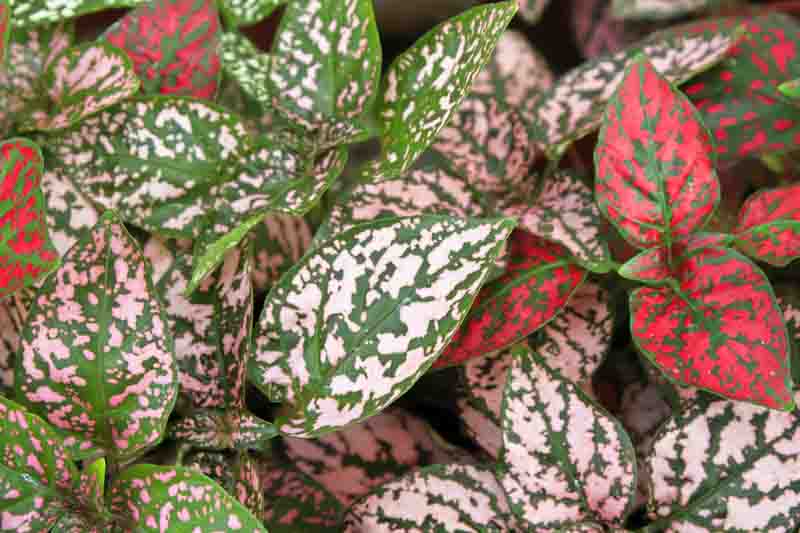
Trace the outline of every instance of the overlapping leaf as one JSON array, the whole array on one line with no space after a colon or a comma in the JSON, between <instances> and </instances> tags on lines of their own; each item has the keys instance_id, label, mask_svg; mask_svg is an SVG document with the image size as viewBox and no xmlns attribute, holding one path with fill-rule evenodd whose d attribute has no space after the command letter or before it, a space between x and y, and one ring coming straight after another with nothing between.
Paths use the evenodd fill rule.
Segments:
<instances>
[{"instance_id":1,"label":"overlapping leaf","mask_svg":"<svg viewBox=\"0 0 800 533\"><path fill-rule=\"evenodd\" d=\"M53 139L53 146L60 164L55 170L62 172L94 201L105 208L117 210L123 219L156 233L180 237L196 236L205 220L209 189L226 176L250 148L245 128L236 117L210 104L182 98L155 98L144 100L129 100L116 107L84 120L81 124Z\"/></svg>"},{"instance_id":2,"label":"overlapping leaf","mask_svg":"<svg viewBox=\"0 0 800 533\"><path fill-rule=\"evenodd\" d=\"M673 274L676 279L675 288L641 288L632 293L630 299L632 335L639 349L670 378L679 382L703 388L733 399L755 402L774 408L790 409L792 384L789 369L789 351L785 324L768 280L756 266L735 251L717 247L693 249L676 261Z\"/></svg>"},{"instance_id":3,"label":"overlapping leaf","mask_svg":"<svg viewBox=\"0 0 800 533\"><path fill-rule=\"evenodd\" d=\"M265 496L263 488L259 462L253 456L248 453L238 453L235 469L235 480L232 493L241 504L245 507L260 521L262 516L265 504Z\"/></svg>"},{"instance_id":4,"label":"overlapping leaf","mask_svg":"<svg viewBox=\"0 0 800 533\"><path fill-rule=\"evenodd\" d=\"M524 231L516 231L510 241L509 264L504 275L482 289L467 318L435 364L439 368L460 363L512 345L523 339L550 321L566 304L570 296L585 278L586 272L571 261L565 249L559 245L545 241Z\"/></svg>"},{"instance_id":5,"label":"overlapping leaf","mask_svg":"<svg viewBox=\"0 0 800 533\"><path fill-rule=\"evenodd\" d=\"M310 225L303 217L276 213L267 215L262 222L253 228L254 261L252 273L255 290L264 290L274 283L310 249L312 240L312 233Z\"/></svg>"},{"instance_id":6,"label":"overlapping leaf","mask_svg":"<svg viewBox=\"0 0 800 533\"><path fill-rule=\"evenodd\" d=\"M748 255L776 266L785 266L800 256L800 183L779 188L760 191L749 198L740 211L738 224L734 230L735 242L738 248Z\"/></svg>"},{"instance_id":7,"label":"overlapping leaf","mask_svg":"<svg viewBox=\"0 0 800 533\"><path fill-rule=\"evenodd\" d=\"M778 303L783 311L783 315L787 328L791 354L791 366L792 376L795 383L800 382L800 296L794 286L783 284L775 287L776 294Z\"/></svg>"},{"instance_id":8,"label":"overlapping leaf","mask_svg":"<svg viewBox=\"0 0 800 533\"><path fill-rule=\"evenodd\" d=\"M800 417L797 412L780 412L744 403L701 398L666 423L659 432L648 462L652 492L649 508L655 526L673 531L726 531L737 532L790 530L796 526L800 505L800 470L797 465L797 436L800 429Z\"/></svg>"},{"instance_id":9,"label":"overlapping leaf","mask_svg":"<svg viewBox=\"0 0 800 533\"><path fill-rule=\"evenodd\" d=\"M353 506L346 515L344 531L350 533L377 533L394 530L419 531L487 531L498 532L511 530L508 502L492 471L486 467L452 464L448 465L437 465L415 471L395 481L384 484L367 497Z\"/></svg>"},{"instance_id":10,"label":"overlapping leaf","mask_svg":"<svg viewBox=\"0 0 800 533\"><path fill-rule=\"evenodd\" d=\"M178 379L173 352L174 345L161 304L150 280L149 267L136 243L114 217L106 216L64 256L62 267L46 280L32 308L22 335L22 343L15 376L16 395L35 412L40 413L57 429L103 450L109 456L119 459L134 457L148 447L159 442L178 393ZM76 458L87 451L80 444L67 445Z\"/></svg>"},{"instance_id":11,"label":"overlapping leaf","mask_svg":"<svg viewBox=\"0 0 800 533\"><path fill-rule=\"evenodd\" d=\"M623 19L663 19L674 18L694 13L714 5L720 3L720 0L613 0L612 5L612 9L615 17Z\"/></svg>"},{"instance_id":12,"label":"overlapping leaf","mask_svg":"<svg viewBox=\"0 0 800 533\"><path fill-rule=\"evenodd\" d=\"M152 0L130 12L106 31L103 38L112 44L126 51L142 81L142 89L149 94L171 94L210 99L216 94L220 64L217 47L220 30L219 17L213 0Z\"/></svg>"},{"instance_id":13,"label":"overlapping leaf","mask_svg":"<svg viewBox=\"0 0 800 533\"><path fill-rule=\"evenodd\" d=\"M17 294L0 302L0 396L13 397L15 361L20 343L20 336L27 314L27 307L17 299L21 293Z\"/></svg>"},{"instance_id":14,"label":"overlapping leaf","mask_svg":"<svg viewBox=\"0 0 800 533\"><path fill-rule=\"evenodd\" d=\"M519 14L524 20L530 24L536 24L539 20L549 3L549 0L518 0L519 6Z\"/></svg>"},{"instance_id":15,"label":"overlapping leaf","mask_svg":"<svg viewBox=\"0 0 800 533\"><path fill-rule=\"evenodd\" d=\"M43 75L42 82L46 88L50 102L48 108L33 111L26 128L42 130L59 130L77 123L85 118L132 96L139 90L140 82L124 52L112 46L98 43L89 43L69 48L54 59L48 66Z\"/></svg>"},{"instance_id":16,"label":"overlapping leaf","mask_svg":"<svg viewBox=\"0 0 800 533\"><path fill-rule=\"evenodd\" d=\"M516 11L516 2L506 1L476 7L432 29L393 62L388 71L380 111L382 123L382 156L366 168L365 175L378 179L386 179L398 176L405 172L436 138L469 91L473 81L489 58L497 42Z\"/></svg>"},{"instance_id":17,"label":"overlapping leaf","mask_svg":"<svg viewBox=\"0 0 800 533\"><path fill-rule=\"evenodd\" d=\"M221 4L222 10L230 16L237 25L252 25L267 17L278 7L282 4L287 3L287 0L223 0Z\"/></svg>"},{"instance_id":18,"label":"overlapping leaf","mask_svg":"<svg viewBox=\"0 0 800 533\"><path fill-rule=\"evenodd\" d=\"M271 57L267 54L260 52L252 42L242 34L234 32L229 32L222 35L219 46L219 51L223 72L234 80L242 89L247 96L255 101L263 108L270 106L271 102L268 83L270 66L272 61Z\"/></svg>"},{"instance_id":19,"label":"overlapping leaf","mask_svg":"<svg viewBox=\"0 0 800 533\"><path fill-rule=\"evenodd\" d=\"M73 183L67 176L67 172L62 169L55 171L51 169L45 171L42 177L41 186L47 206L46 220L50 237L54 247L60 256L64 255L81 237L97 223L100 215L97 209Z\"/></svg>"},{"instance_id":20,"label":"overlapping leaf","mask_svg":"<svg viewBox=\"0 0 800 533\"><path fill-rule=\"evenodd\" d=\"M38 26L50 23L57 23L67 19L77 17L105 9L129 7L142 3L146 0L64 0L60 1L46 0L11 0L12 14L12 24L16 27Z\"/></svg>"},{"instance_id":21,"label":"overlapping leaf","mask_svg":"<svg viewBox=\"0 0 800 533\"><path fill-rule=\"evenodd\" d=\"M611 12L611 0L572 0L570 5L571 17L571 24L575 41L583 57L590 59L596 58L600 56L613 54L622 50L642 38L648 32L642 33L642 29L626 21L615 19Z\"/></svg>"},{"instance_id":22,"label":"overlapping leaf","mask_svg":"<svg viewBox=\"0 0 800 533\"><path fill-rule=\"evenodd\" d=\"M669 283L673 276L673 267L670 263L671 258L683 256L690 251L705 247L727 247L731 240L731 236L724 234L709 232L700 232L678 240L669 248L663 246L646 250L634 256L621 266L618 270L619 276L650 285L664 285Z\"/></svg>"},{"instance_id":23,"label":"overlapping leaf","mask_svg":"<svg viewBox=\"0 0 800 533\"><path fill-rule=\"evenodd\" d=\"M512 510L533 529L555 529L590 520L615 525L621 524L631 506L635 489L635 455L632 445L621 424L595 406L580 389L546 366L542 359L522 349L515 357L510 370L503 401L503 444L500 481L509 499Z\"/></svg>"},{"instance_id":24,"label":"overlapping leaf","mask_svg":"<svg viewBox=\"0 0 800 533\"><path fill-rule=\"evenodd\" d=\"M276 436L277 432L272 424L261 419L241 408L230 407L226 410L204 410L196 411L176 423L171 425L170 432L171 437L199 449L216 450L236 449L241 450L261 450L266 448L268 441Z\"/></svg>"},{"instance_id":25,"label":"overlapping leaf","mask_svg":"<svg viewBox=\"0 0 800 533\"><path fill-rule=\"evenodd\" d=\"M382 220L343 232L316 248L282 278L269 294L257 329L256 350L249 371L250 379L276 401L288 402L292 408L275 422L281 432L294 436L314 436L369 417L389 405L424 373L446 345L466 313L514 224L511 220L463 220L432 216L404 218Z\"/></svg>"}]
</instances>

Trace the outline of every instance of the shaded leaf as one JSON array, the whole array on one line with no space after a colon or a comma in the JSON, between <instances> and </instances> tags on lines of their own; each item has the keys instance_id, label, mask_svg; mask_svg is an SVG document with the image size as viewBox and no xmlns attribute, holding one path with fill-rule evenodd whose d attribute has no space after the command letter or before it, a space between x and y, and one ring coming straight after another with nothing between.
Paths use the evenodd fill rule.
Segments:
<instances>
[{"instance_id":1,"label":"shaded leaf","mask_svg":"<svg viewBox=\"0 0 800 533\"><path fill-rule=\"evenodd\" d=\"M500 481L508 496L512 510L532 528L547 529L568 526L572 523L589 520L610 524L621 524L631 506L635 489L635 454L631 443L620 423L596 407L580 389L546 366L540 358L522 349L514 356L503 398L503 448L501 456Z\"/></svg>"},{"instance_id":2,"label":"shaded leaf","mask_svg":"<svg viewBox=\"0 0 800 533\"><path fill-rule=\"evenodd\" d=\"M435 364L435 369L460 363L512 345L523 339L544 325L563 309L571 295L585 278L586 272L571 262L565 249L559 245L545 241L524 231L516 231L509 243L509 264L504 275L483 288L468 316Z\"/></svg>"},{"instance_id":3,"label":"shaded leaf","mask_svg":"<svg viewBox=\"0 0 800 533\"><path fill-rule=\"evenodd\" d=\"M671 247L674 242L697 231L709 220L720 201L720 187L711 155L711 140L691 103L658 74L651 63L644 58L634 61L608 105L595 153L596 180L595 193L599 207L629 243L642 248L661 246Z\"/></svg>"},{"instance_id":4,"label":"shaded leaf","mask_svg":"<svg viewBox=\"0 0 800 533\"><path fill-rule=\"evenodd\" d=\"M784 284L775 286L777 301L783 311L783 315L787 328L791 354L791 368L793 380L796 383L800 382L800 296L794 286Z\"/></svg>"},{"instance_id":5,"label":"shaded leaf","mask_svg":"<svg viewBox=\"0 0 800 533\"><path fill-rule=\"evenodd\" d=\"M229 15L235 24L244 26L254 24L267 17L278 7L282 4L287 3L287 0L223 0L221 4L222 10Z\"/></svg>"},{"instance_id":6,"label":"shaded leaf","mask_svg":"<svg viewBox=\"0 0 800 533\"><path fill-rule=\"evenodd\" d=\"M470 89L472 82L489 58L500 37L516 11L516 4L510 0L476 7L435 27L418 40L413 46L394 60L386 73L383 97L379 110L382 126L382 156L366 167L364 174L375 179L387 179L403 174L437 137Z\"/></svg>"},{"instance_id":7,"label":"shaded leaf","mask_svg":"<svg viewBox=\"0 0 800 533\"><path fill-rule=\"evenodd\" d=\"M11 0L12 12L12 24L16 27L38 26L49 23L54 23L99 11L113 8L130 7L142 3L146 0L68 0L64 1L42 0Z\"/></svg>"},{"instance_id":8,"label":"shaded leaf","mask_svg":"<svg viewBox=\"0 0 800 533\"><path fill-rule=\"evenodd\" d=\"M22 334L22 345L15 375L17 397L61 431L78 437L84 444L67 445L74 457L81 457L87 440L117 460L130 459L160 441L178 392L178 381L173 352L173 338L167 327L165 315L150 279L150 269L136 243L114 217L107 215L67 253L60 268L45 281L30 311L30 315Z\"/></svg>"},{"instance_id":9,"label":"shaded leaf","mask_svg":"<svg viewBox=\"0 0 800 533\"><path fill-rule=\"evenodd\" d=\"M615 17L623 19L665 19L674 18L694 13L721 3L722 0L612 0L612 9Z\"/></svg>"},{"instance_id":10,"label":"shaded leaf","mask_svg":"<svg viewBox=\"0 0 800 533\"><path fill-rule=\"evenodd\" d=\"M214 450L236 449L241 450L259 450L265 448L269 440L276 436L277 432L272 424L260 419L242 408L230 407L226 410L199 410L171 425L170 432L171 437L196 448Z\"/></svg>"},{"instance_id":11,"label":"shaded leaf","mask_svg":"<svg viewBox=\"0 0 800 533\"><path fill-rule=\"evenodd\" d=\"M583 57L591 59L604 55L613 54L642 39L653 31L653 27L648 25L636 24L614 18L611 12L611 0L572 0L570 7L571 15L571 24L575 41Z\"/></svg>"},{"instance_id":12,"label":"shaded leaf","mask_svg":"<svg viewBox=\"0 0 800 533\"><path fill-rule=\"evenodd\" d=\"M519 14L528 24L536 24L539 20L549 3L549 0L518 0L519 6Z\"/></svg>"},{"instance_id":13,"label":"shaded leaf","mask_svg":"<svg viewBox=\"0 0 800 533\"><path fill-rule=\"evenodd\" d=\"M0 301L0 395L13 398L14 375L15 362L20 344L20 335L27 316L27 307L20 299L21 292L11 297Z\"/></svg>"},{"instance_id":14,"label":"shaded leaf","mask_svg":"<svg viewBox=\"0 0 800 533\"><path fill-rule=\"evenodd\" d=\"M265 496L262 484L261 474L258 461L248 453L239 453L235 467L235 479L233 493L238 501L251 512L254 516L260 520L265 506Z\"/></svg>"},{"instance_id":15,"label":"shaded leaf","mask_svg":"<svg viewBox=\"0 0 800 533\"><path fill-rule=\"evenodd\" d=\"M776 266L785 266L800 256L800 183L779 188L760 191L748 198L741 209L737 226L733 231L737 247L749 256Z\"/></svg>"},{"instance_id":16,"label":"shaded leaf","mask_svg":"<svg viewBox=\"0 0 800 533\"><path fill-rule=\"evenodd\" d=\"M312 240L312 229L304 217L276 213L267 215L261 223L256 225L252 231L254 248L254 261L252 273L255 290L264 290L273 284L310 249Z\"/></svg>"},{"instance_id":17,"label":"shaded leaf","mask_svg":"<svg viewBox=\"0 0 800 533\"><path fill-rule=\"evenodd\" d=\"M755 402L774 408L788 409L792 407L787 334L781 313L768 280L754 264L733 250L715 247L693 249L677 260L673 272L676 279L675 288L641 288L630 294L631 331L638 348L670 378L678 382L695 386L735 399Z\"/></svg>"},{"instance_id":18,"label":"shaded leaf","mask_svg":"<svg viewBox=\"0 0 800 533\"><path fill-rule=\"evenodd\" d=\"M11 8L9 0L2 0L0 3L0 64L5 65L6 57L11 31Z\"/></svg>"},{"instance_id":19,"label":"shaded leaf","mask_svg":"<svg viewBox=\"0 0 800 533\"><path fill-rule=\"evenodd\" d=\"M509 515L508 502L492 471L485 466L454 465L437 465L415 471L401 478L378 487L372 494L355 504L346 515L344 532L357 533L376 533L400 529L411 532L442 531L509 531Z\"/></svg>"},{"instance_id":20,"label":"shaded leaf","mask_svg":"<svg viewBox=\"0 0 800 533\"><path fill-rule=\"evenodd\" d=\"M102 38L126 52L142 82L143 92L150 94L166 94L192 96L198 98L211 99L216 92L220 67L220 61L216 50L220 24L218 14L213 0L153 0L128 13L105 32Z\"/></svg>"}]
</instances>

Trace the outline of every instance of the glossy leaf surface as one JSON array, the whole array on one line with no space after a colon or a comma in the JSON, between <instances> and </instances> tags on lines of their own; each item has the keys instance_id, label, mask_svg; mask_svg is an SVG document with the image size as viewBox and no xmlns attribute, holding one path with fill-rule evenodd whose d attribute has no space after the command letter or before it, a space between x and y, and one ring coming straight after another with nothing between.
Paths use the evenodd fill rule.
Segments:
<instances>
[{"instance_id":1,"label":"glossy leaf surface","mask_svg":"<svg viewBox=\"0 0 800 533\"><path fill-rule=\"evenodd\" d=\"M800 256L800 183L779 188L760 191L750 197L740 211L738 224L733 231L737 247L749 256L776 266L785 266Z\"/></svg>"}]
</instances>

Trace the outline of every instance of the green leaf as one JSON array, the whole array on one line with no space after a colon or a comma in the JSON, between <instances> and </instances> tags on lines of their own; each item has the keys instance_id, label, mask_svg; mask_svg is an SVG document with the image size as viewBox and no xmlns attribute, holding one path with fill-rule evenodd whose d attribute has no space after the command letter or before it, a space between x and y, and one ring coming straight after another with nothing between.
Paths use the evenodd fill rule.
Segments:
<instances>
[{"instance_id":1,"label":"green leaf","mask_svg":"<svg viewBox=\"0 0 800 533\"><path fill-rule=\"evenodd\" d=\"M225 178L249 149L249 140L243 124L235 117L212 105L195 100L173 97L158 97L129 100L112 109L91 117L52 140L60 170L95 202L104 208L117 210L123 219L155 233L179 237L195 237L204 223L210 189Z\"/></svg>"},{"instance_id":2,"label":"green leaf","mask_svg":"<svg viewBox=\"0 0 800 533\"><path fill-rule=\"evenodd\" d=\"M266 532L260 522L243 506L209 478L186 468L149 465L138 465L127 469L111 482L108 499L112 512L126 520L135 531L146 533L159 533L167 531L178 533L209 533L221 531Z\"/></svg>"},{"instance_id":3,"label":"green leaf","mask_svg":"<svg viewBox=\"0 0 800 533\"><path fill-rule=\"evenodd\" d=\"M9 0L2 0L0 3L0 64L5 70L6 57L11 31L11 8Z\"/></svg>"},{"instance_id":4,"label":"green leaf","mask_svg":"<svg viewBox=\"0 0 800 533\"><path fill-rule=\"evenodd\" d=\"M268 17L275 9L281 5L286 4L289 0L221 0L221 9L236 25L241 26L252 25Z\"/></svg>"},{"instance_id":5,"label":"green leaf","mask_svg":"<svg viewBox=\"0 0 800 533\"><path fill-rule=\"evenodd\" d=\"M430 215L398 219L388 219L355 227L318 246L282 278L269 294L257 328L256 347L248 377L273 400L289 402L291 409L275 421L281 433L293 436L312 436L331 431L379 412L407 390L426 371L446 345L466 313L515 223L508 219L462 220Z\"/></svg>"},{"instance_id":6,"label":"green leaf","mask_svg":"<svg viewBox=\"0 0 800 533\"><path fill-rule=\"evenodd\" d=\"M269 73L269 89L274 107L306 136L311 136L310 144L315 147L330 147L366 137L368 133L360 122L363 114L372 106L379 84L381 64L381 46L371 0L318 0L313 1L290 2L284 11L271 53L272 63Z\"/></svg>"},{"instance_id":7,"label":"green leaf","mask_svg":"<svg viewBox=\"0 0 800 533\"><path fill-rule=\"evenodd\" d=\"M675 18L687 15L713 7L725 0L612 0L611 9L615 18L631 20L655 20Z\"/></svg>"},{"instance_id":8,"label":"green leaf","mask_svg":"<svg viewBox=\"0 0 800 533\"><path fill-rule=\"evenodd\" d=\"M115 8L132 7L142 3L146 0L66 0L62 1L44 0L11 0L12 12L12 24L16 27L38 26L49 23L60 22L64 20L77 17L98 11Z\"/></svg>"},{"instance_id":9,"label":"green leaf","mask_svg":"<svg viewBox=\"0 0 800 533\"><path fill-rule=\"evenodd\" d=\"M265 111L270 109L272 104L268 84L269 76L272 60L271 56L262 52L245 36L237 32L227 32L220 38L219 51L223 72L238 83L245 94L259 104Z\"/></svg>"},{"instance_id":10,"label":"green leaf","mask_svg":"<svg viewBox=\"0 0 800 533\"><path fill-rule=\"evenodd\" d=\"M800 78L796 78L782 83L778 86L779 91L784 95L788 97L793 99L800 98Z\"/></svg>"},{"instance_id":11,"label":"green leaf","mask_svg":"<svg viewBox=\"0 0 800 533\"><path fill-rule=\"evenodd\" d=\"M47 131L63 129L75 124L92 115L132 96L139 90L140 82L124 52L112 46L98 43L88 43L69 48L56 57L48 66L43 75L42 82L47 89L49 100L47 108L33 111L29 120L22 125L26 129L35 129Z\"/></svg>"},{"instance_id":12,"label":"green leaf","mask_svg":"<svg viewBox=\"0 0 800 533\"><path fill-rule=\"evenodd\" d=\"M110 212L67 253L60 268L45 281L34 304L22 335L21 356L17 362L15 381L17 396L35 412L40 413L57 429L80 440L66 443L74 457L82 457L90 446L98 447L114 460L129 460L160 441L178 392L178 380L172 335L159 299L150 280L150 268L136 243Z\"/></svg>"},{"instance_id":13,"label":"green leaf","mask_svg":"<svg viewBox=\"0 0 800 533\"><path fill-rule=\"evenodd\" d=\"M398 176L407 171L415 161L437 137L469 91L473 81L488 60L500 37L518 8L514 1L505 1L476 7L435 27L418 40L413 46L394 60L386 75L382 100L379 111L382 122L382 156L365 167L364 176L376 179L387 179Z\"/></svg>"}]
</instances>

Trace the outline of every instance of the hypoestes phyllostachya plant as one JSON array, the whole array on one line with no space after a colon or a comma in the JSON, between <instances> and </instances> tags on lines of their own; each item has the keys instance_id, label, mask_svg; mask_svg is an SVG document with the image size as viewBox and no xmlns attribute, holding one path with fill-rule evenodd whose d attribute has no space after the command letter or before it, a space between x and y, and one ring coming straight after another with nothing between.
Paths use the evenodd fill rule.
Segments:
<instances>
[{"instance_id":1,"label":"hypoestes phyllostachya plant","mask_svg":"<svg viewBox=\"0 0 800 533\"><path fill-rule=\"evenodd\" d=\"M796 410L800 326L800 163L800 26L783 3L639 0L450 2L420 10L419 36L392 33L396 4L375 0L0 0L0 266L0 532L135 532L642 531L793 531L800 526L800 413ZM518 27L545 35L550 22L560 38L573 29L585 62L557 52L542 56Z\"/></svg>"}]
</instances>

